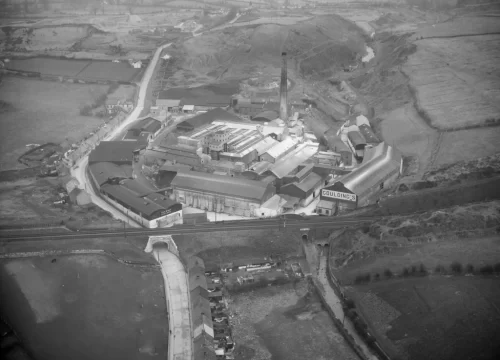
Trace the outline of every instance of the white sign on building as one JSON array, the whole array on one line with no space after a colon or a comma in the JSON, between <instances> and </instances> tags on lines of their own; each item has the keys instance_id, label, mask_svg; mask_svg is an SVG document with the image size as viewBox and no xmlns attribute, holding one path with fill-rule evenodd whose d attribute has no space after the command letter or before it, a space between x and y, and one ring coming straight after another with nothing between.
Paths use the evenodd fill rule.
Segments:
<instances>
[{"instance_id":1,"label":"white sign on building","mask_svg":"<svg viewBox=\"0 0 500 360\"><path fill-rule=\"evenodd\" d=\"M335 191L323 189L322 191L322 195L326 197L328 197L336 199L354 202L358 201L357 200L356 194L352 194Z\"/></svg>"}]
</instances>

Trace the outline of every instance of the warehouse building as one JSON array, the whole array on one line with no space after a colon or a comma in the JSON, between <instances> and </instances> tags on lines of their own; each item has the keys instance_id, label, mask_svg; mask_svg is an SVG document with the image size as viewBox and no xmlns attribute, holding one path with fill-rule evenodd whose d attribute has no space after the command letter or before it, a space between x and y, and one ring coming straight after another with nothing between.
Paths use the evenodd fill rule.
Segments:
<instances>
[{"instance_id":1,"label":"warehouse building","mask_svg":"<svg viewBox=\"0 0 500 360\"><path fill-rule=\"evenodd\" d=\"M357 131L349 131L347 134L347 141L350 148L352 152L355 156L358 161L362 161L364 155L364 151L367 144L367 143L361 132Z\"/></svg>"},{"instance_id":2,"label":"warehouse building","mask_svg":"<svg viewBox=\"0 0 500 360\"><path fill-rule=\"evenodd\" d=\"M175 164L183 164L191 166L198 166L202 164L202 159L200 156L196 147L191 146L184 144L169 144L171 145L161 144L161 151L164 152L163 159L171 162Z\"/></svg>"},{"instance_id":3,"label":"warehouse building","mask_svg":"<svg viewBox=\"0 0 500 360\"><path fill-rule=\"evenodd\" d=\"M127 132L122 140L129 141L140 141L148 143L154 139L160 132L164 125L159 121L151 117L148 117L137 122L131 127L127 131Z\"/></svg>"},{"instance_id":4,"label":"warehouse building","mask_svg":"<svg viewBox=\"0 0 500 360\"><path fill-rule=\"evenodd\" d=\"M153 228L170 226L176 224L182 224L182 205L161 194L153 192L135 180L131 179L122 181L118 184L112 184L106 183L101 186L99 190L106 200L111 203L122 212L146 228Z\"/></svg>"},{"instance_id":5,"label":"warehouse building","mask_svg":"<svg viewBox=\"0 0 500 360\"><path fill-rule=\"evenodd\" d=\"M140 146L134 142L122 141L101 141L90 154L88 163L91 164L99 162L108 162L113 163L119 165L132 164L134 157L134 153L136 153L140 150Z\"/></svg>"},{"instance_id":6,"label":"warehouse building","mask_svg":"<svg viewBox=\"0 0 500 360\"><path fill-rule=\"evenodd\" d=\"M287 138L270 148L264 153L260 157L261 161L266 161L270 163L276 163L276 161L283 157L287 154L294 150L298 144L297 140L291 138Z\"/></svg>"},{"instance_id":7,"label":"warehouse building","mask_svg":"<svg viewBox=\"0 0 500 360\"><path fill-rule=\"evenodd\" d=\"M316 210L319 215L331 215L365 206L376 199L380 191L390 186L397 178L401 174L402 168L402 157L400 152L396 149L383 142L375 147L368 149L364 160L360 167L357 168L350 173L342 177L332 185L322 189L319 202L317 206Z\"/></svg>"},{"instance_id":8,"label":"warehouse building","mask_svg":"<svg viewBox=\"0 0 500 360\"><path fill-rule=\"evenodd\" d=\"M310 204L316 197L320 195L320 190L326 185L325 181L327 176L318 174L313 172L314 164L308 164L299 167L299 171L293 175L286 176L283 180L283 184L279 188L279 195L286 195L299 199L299 205L304 207Z\"/></svg>"},{"instance_id":9,"label":"warehouse building","mask_svg":"<svg viewBox=\"0 0 500 360\"><path fill-rule=\"evenodd\" d=\"M209 124L215 121L240 121L239 117L223 109L219 108L214 109L206 112L195 116L182 122L177 125L176 129L183 131L192 131L198 128Z\"/></svg>"},{"instance_id":10,"label":"warehouse building","mask_svg":"<svg viewBox=\"0 0 500 360\"><path fill-rule=\"evenodd\" d=\"M197 208L208 211L213 211L245 216L257 216L258 212L256 210L276 193L275 188L271 183L265 183L246 179L200 172L179 170L171 183L175 200L188 206Z\"/></svg>"},{"instance_id":11,"label":"warehouse building","mask_svg":"<svg viewBox=\"0 0 500 360\"><path fill-rule=\"evenodd\" d=\"M128 164L122 165L118 165L114 163L106 162L100 162L89 165L89 169L93 183L99 187L107 183L117 183L123 180L132 178L132 172L133 174L132 166Z\"/></svg>"}]
</instances>

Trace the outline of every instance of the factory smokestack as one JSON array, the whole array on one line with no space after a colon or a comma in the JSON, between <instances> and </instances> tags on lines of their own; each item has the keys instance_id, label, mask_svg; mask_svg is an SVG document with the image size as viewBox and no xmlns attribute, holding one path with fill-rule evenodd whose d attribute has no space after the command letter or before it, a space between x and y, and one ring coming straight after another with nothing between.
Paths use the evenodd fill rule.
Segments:
<instances>
[{"instance_id":1,"label":"factory smokestack","mask_svg":"<svg viewBox=\"0 0 500 360\"><path fill-rule=\"evenodd\" d=\"M287 109L288 105L287 98L287 53L282 51L282 66L281 73L280 96L280 119L288 123L288 118Z\"/></svg>"}]
</instances>

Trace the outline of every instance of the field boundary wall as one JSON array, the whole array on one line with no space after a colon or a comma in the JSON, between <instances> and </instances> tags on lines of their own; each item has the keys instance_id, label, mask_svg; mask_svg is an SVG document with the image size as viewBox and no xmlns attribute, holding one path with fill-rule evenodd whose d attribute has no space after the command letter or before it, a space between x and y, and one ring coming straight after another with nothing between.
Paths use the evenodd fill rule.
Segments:
<instances>
[{"instance_id":1,"label":"field boundary wall","mask_svg":"<svg viewBox=\"0 0 500 360\"><path fill-rule=\"evenodd\" d=\"M20 252L16 253L0 254L0 259L16 259L20 258L41 257L53 256L76 255L88 255L92 254L97 255L104 255L109 257L123 264L127 265L140 267L145 268L160 268L160 265L156 265L147 263L137 262L123 259L108 251L100 249L81 249L79 250L48 250L32 252Z\"/></svg>"},{"instance_id":2,"label":"field boundary wall","mask_svg":"<svg viewBox=\"0 0 500 360\"><path fill-rule=\"evenodd\" d=\"M353 337L347 332L342 323L335 315L333 311L328 304L322 293L320 284L318 284L317 280L309 276L308 279L313 286L320 299L323 306L329 314L336 327L342 335L358 357L358 358L362 360L367 360L362 351L356 343Z\"/></svg>"},{"instance_id":3,"label":"field boundary wall","mask_svg":"<svg viewBox=\"0 0 500 360\"><path fill-rule=\"evenodd\" d=\"M330 246L327 256L327 264L326 268L327 268L326 272L328 281L330 285L334 291L337 295L341 302L344 309L346 305L346 298L340 282L335 276L330 265L331 251L332 251ZM381 347L376 340L372 342L367 344L371 349L375 351L379 359L388 360L392 360L389 356ZM358 333L363 339L364 335L359 332Z\"/></svg>"}]
</instances>

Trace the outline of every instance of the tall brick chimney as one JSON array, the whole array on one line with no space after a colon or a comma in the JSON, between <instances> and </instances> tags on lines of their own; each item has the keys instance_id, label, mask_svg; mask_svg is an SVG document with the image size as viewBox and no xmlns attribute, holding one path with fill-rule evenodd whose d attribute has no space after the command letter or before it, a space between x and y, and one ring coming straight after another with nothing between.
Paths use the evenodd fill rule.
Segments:
<instances>
[{"instance_id":1,"label":"tall brick chimney","mask_svg":"<svg viewBox=\"0 0 500 360\"><path fill-rule=\"evenodd\" d=\"M287 96L287 53L282 51L282 66L281 73L280 96L280 119L288 123L287 105L288 107Z\"/></svg>"}]
</instances>

